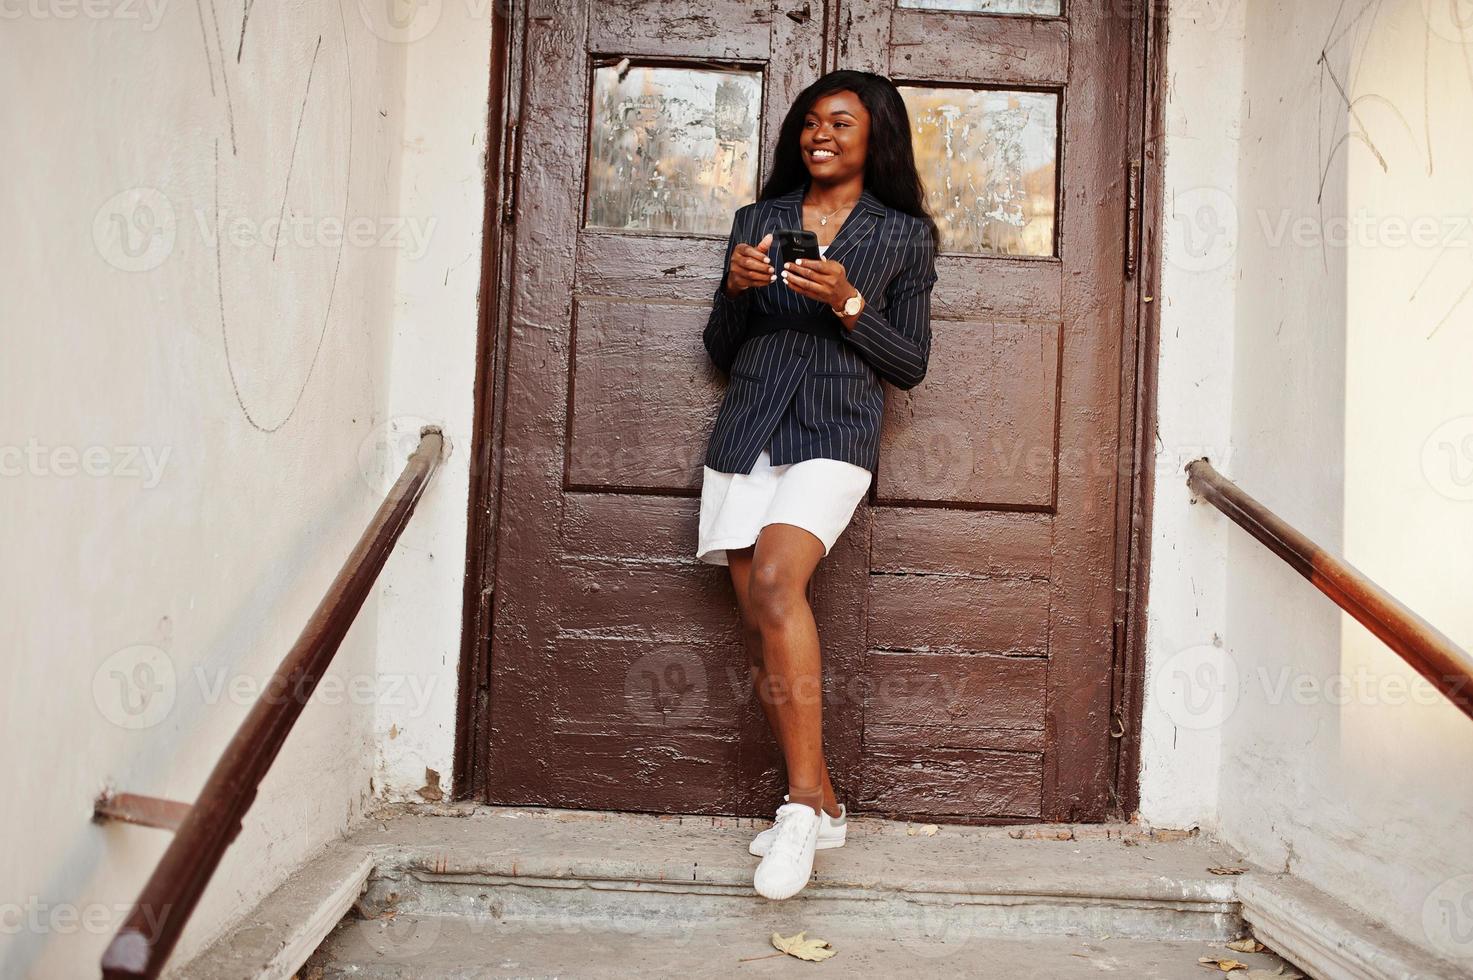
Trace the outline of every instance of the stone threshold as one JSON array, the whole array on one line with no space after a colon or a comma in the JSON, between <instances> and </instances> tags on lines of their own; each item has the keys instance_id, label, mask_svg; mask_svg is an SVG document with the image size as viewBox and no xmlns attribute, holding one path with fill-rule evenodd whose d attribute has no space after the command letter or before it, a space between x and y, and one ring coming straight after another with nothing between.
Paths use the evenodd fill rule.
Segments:
<instances>
[{"instance_id":1,"label":"stone threshold","mask_svg":"<svg viewBox=\"0 0 1473 980\"><path fill-rule=\"evenodd\" d=\"M377 930L394 923L448 923L440 943L469 930L468 943L487 925L501 931L579 941L623 937L632 945L649 936L684 947L719 923L740 927L745 938L794 931L800 922L824 922L844 936L923 956L946 956L979 943L1036 943L1065 938L1131 945L1147 960L1164 952L1148 944L1221 943L1247 934L1248 920L1312 977L1376 977L1387 963L1411 963L1414 951L1330 945L1333 955L1293 931L1314 919L1315 893L1304 885L1293 904L1266 898L1283 892L1285 877L1246 865L1235 851L1196 832L1163 831L1132 825L931 826L853 817L846 847L818 853L813 881L798 898L770 903L750 890L756 861L745 845L766 820L444 804L429 806L398 804L383 807L296 874L177 975L198 978L291 977L350 909ZM1248 907L1239 894L1257 896ZM1363 961L1369 973L1349 968Z\"/></svg>"}]
</instances>

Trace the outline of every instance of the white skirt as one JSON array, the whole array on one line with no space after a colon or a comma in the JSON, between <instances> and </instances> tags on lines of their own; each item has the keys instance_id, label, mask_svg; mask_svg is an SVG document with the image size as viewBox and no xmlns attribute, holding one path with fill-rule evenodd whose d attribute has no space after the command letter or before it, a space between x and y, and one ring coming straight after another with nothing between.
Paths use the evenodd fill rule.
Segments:
<instances>
[{"instance_id":1,"label":"white skirt","mask_svg":"<svg viewBox=\"0 0 1473 980\"><path fill-rule=\"evenodd\" d=\"M776 522L803 527L821 540L826 556L850 520L873 479L870 470L848 462L823 457L772 467L767 449L762 451L750 474L730 474L703 467L697 558L710 564L728 565L727 550L753 546L762 527Z\"/></svg>"}]
</instances>

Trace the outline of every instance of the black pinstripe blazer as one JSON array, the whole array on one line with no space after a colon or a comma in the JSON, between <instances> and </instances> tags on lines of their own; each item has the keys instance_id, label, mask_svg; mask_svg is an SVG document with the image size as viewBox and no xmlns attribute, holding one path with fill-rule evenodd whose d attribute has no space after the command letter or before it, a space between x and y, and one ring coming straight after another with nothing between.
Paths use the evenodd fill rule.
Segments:
<instances>
[{"instance_id":1,"label":"black pinstripe blazer","mask_svg":"<svg viewBox=\"0 0 1473 980\"><path fill-rule=\"evenodd\" d=\"M779 228L802 228L801 204L808 182L793 191L737 209L726 251L722 276L702 339L714 363L729 375L729 383L708 444L705 466L726 473L748 473L765 447L774 466L814 458L838 458L875 472L884 399L881 378L904 390L917 385L926 373L931 341L930 296L936 278L934 245L925 221L886 206L866 188L823 256L839 262L867 302L851 332L825 303L794 293L780 277L767 286L749 288L733 300L723 292L732 253L738 243L754 244ZM831 337L785 329L753 335L748 320L771 315L807 315L832 322ZM775 241L768 254L780 275L783 258Z\"/></svg>"}]
</instances>

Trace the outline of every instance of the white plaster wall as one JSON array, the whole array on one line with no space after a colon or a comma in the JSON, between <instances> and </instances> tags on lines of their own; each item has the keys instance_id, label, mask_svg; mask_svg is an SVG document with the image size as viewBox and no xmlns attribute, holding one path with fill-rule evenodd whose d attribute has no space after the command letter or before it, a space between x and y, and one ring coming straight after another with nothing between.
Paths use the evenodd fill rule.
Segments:
<instances>
[{"instance_id":1,"label":"white plaster wall","mask_svg":"<svg viewBox=\"0 0 1473 980\"><path fill-rule=\"evenodd\" d=\"M1242 114L1244 4L1224 2L1171 3L1163 116L1165 158L1161 281L1158 302L1161 327L1153 516L1146 638L1146 683L1142 731L1141 818L1157 826L1211 828L1215 823L1222 730L1216 704L1201 691L1200 679L1220 676L1226 655L1222 648L1227 596L1223 555L1228 535L1221 519L1190 503L1183 468L1188 461L1206 456L1223 469L1232 463L1229 411L1232 407L1238 230L1235 221Z\"/></svg>"},{"instance_id":2,"label":"white plaster wall","mask_svg":"<svg viewBox=\"0 0 1473 980\"><path fill-rule=\"evenodd\" d=\"M1342 553L1465 645L1473 643L1473 614L1466 601L1473 523L1473 391L1467 382L1473 312L1467 304L1472 234L1446 248L1448 234L1420 246L1401 242L1397 223L1428 216L1468 219L1469 110L1473 108L1473 48L1448 17L1457 6L1397 0L1366 4L1253 2L1234 4L1226 19L1246 29L1221 33L1198 22L1208 5L1178 4L1172 19L1167 135L1168 216L1159 421L1166 445L1204 424L1218 440L1230 419L1223 453L1207 453L1229 477L1316 540ZM1434 696L1390 653L1282 562L1206 506L1187 508L1180 481L1164 480L1157 487L1148 662L1150 675L1142 811L1153 822L1206 825L1258 863L1289 871L1389 925L1412 942L1455 956L1473 955L1473 851L1463 833L1473 812L1468 721ZM1181 223L1237 229L1212 278L1193 277L1171 245ZM1370 212L1368 237L1344 241L1345 220ZM1221 649L1177 652L1211 631ZM1216 189L1194 201L1182 192L1205 182ZM1216 337L1184 342L1206 325Z\"/></svg>"},{"instance_id":3,"label":"white plaster wall","mask_svg":"<svg viewBox=\"0 0 1473 980\"><path fill-rule=\"evenodd\" d=\"M427 420L442 426L452 449L405 535L383 581L378 642L380 670L416 681L425 695L382 703L376 717L377 777L381 794L390 799L434 799L427 776L448 796L452 783L469 493L485 187L489 78L494 10L488 1L422 4L404 25L408 63L401 208L407 213L434 219L434 231L423 257L402 256L397 273L394 355L391 374L389 422L394 432L412 432Z\"/></svg>"},{"instance_id":4,"label":"white plaster wall","mask_svg":"<svg viewBox=\"0 0 1473 980\"><path fill-rule=\"evenodd\" d=\"M1350 37L1331 44L1335 3L1292 6L1264 3L1251 6L1245 96L1247 104L1238 207L1241 235L1237 258L1240 277L1234 368L1233 439L1237 449L1229 477L1315 540L1337 550L1343 525L1346 276L1344 251L1296 243L1285 227L1306 220L1317 226L1345 213L1344 148L1334 149L1345 130L1343 106L1331 76L1347 80ZM1338 722L1325 705L1291 703L1280 687L1285 669L1323 677L1336 669L1341 621L1336 608L1280 560L1235 527L1230 529L1226 563L1229 599L1224 690L1219 700L1223 717L1221 833L1260 863L1299 872L1289 857L1298 848L1314 847L1317 829L1345 800L1320 781L1325 761L1334 757ZM1326 836L1325 847L1345 847L1350 841Z\"/></svg>"},{"instance_id":5,"label":"white plaster wall","mask_svg":"<svg viewBox=\"0 0 1473 980\"><path fill-rule=\"evenodd\" d=\"M99 956L168 840L162 831L91 823L91 800L105 787L190 801L274 665L289 647L376 505L374 434L388 403L393 278L403 244L396 236L406 51L375 36L353 1L254 3L243 31L243 0L203 0L198 4L7 4L0 12L0 84L6 93L0 247L0 521L5 723L0 801L0 976L95 976ZM371 797L376 609L370 602L282 754L173 961L178 964L362 811ZM334 221L357 218L339 249ZM279 239L271 223L281 214L289 224Z\"/></svg>"},{"instance_id":6,"label":"white plaster wall","mask_svg":"<svg viewBox=\"0 0 1473 980\"><path fill-rule=\"evenodd\" d=\"M1473 463L1473 388L1469 388L1473 309L1464 302L1473 269L1467 180L1473 148L1466 121L1473 110L1473 33L1447 19L1457 5L1389 0L1355 9L1335 3L1253 5L1247 77L1251 115L1244 141L1241 202L1259 227L1243 238L1234 397L1235 478L1313 538L1338 551L1465 646L1473 645L1473 616L1465 588L1473 568L1473 513L1467 468ZM1473 763L1473 728L1390 651L1257 545L1238 534L1228 554L1230 647L1237 661L1242 696L1224 729L1221 818L1224 835L1261 862L1283 867L1382 920L1411 941L1473 961L1473 847L1464 834L1473 818L1473 783L1460 777ZM1419 244L1407 234L1413 221L1427 222L1433 236Z\"/></svg>"}]
</instances>

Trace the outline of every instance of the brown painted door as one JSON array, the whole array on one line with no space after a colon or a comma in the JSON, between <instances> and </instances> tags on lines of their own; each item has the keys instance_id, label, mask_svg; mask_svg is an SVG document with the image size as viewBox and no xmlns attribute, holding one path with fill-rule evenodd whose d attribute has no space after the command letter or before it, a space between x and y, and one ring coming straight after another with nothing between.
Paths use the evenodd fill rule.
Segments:
<instances>
[{"instance_id":1,"label":"brown painted door","mask_svg":"<svg viewBox=\"0 0 1473 980\"><path fill-rule=\"evenodd\" d=\"M533 2L526 26L514 270L506 369L490 682L488 798L494 802L698 813L769 813L780 791L779 759L749 688L726 571L693 560L701 457L722 386L699 341L734 208L753 199L785 109L827 63L884 72L900 83L911 111L919 164L943 233L929 378L912 392L889 391L886 435L872 496L817 574L812 591L824 645L827 747L836 782L858 810L979 820L1102 820L1108 805L1122 297L1129 19L1105 14L1106 2L1071 1L1066 17L1046 0L805 0L773 6L740 0L583 2Z\"/></svg>"}]
</instances>

